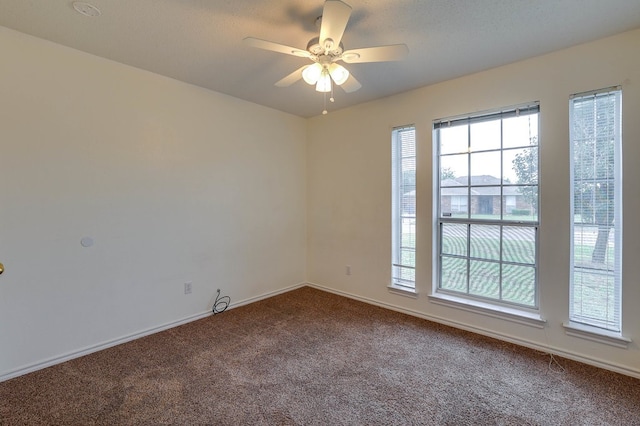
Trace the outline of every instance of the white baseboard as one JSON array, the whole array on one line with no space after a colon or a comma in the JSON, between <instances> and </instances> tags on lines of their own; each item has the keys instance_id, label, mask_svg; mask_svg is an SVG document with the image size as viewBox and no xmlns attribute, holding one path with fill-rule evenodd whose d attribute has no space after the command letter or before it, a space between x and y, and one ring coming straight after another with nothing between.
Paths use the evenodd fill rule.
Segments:
<instances>
[{"instance_id":1,"label":"white baseboard","mask_svg":"<svg viewBox=\"0 0 640 426\"><path fill-rule=\"evenodd\" d=\"M227 308L231 309L255 302L306 286L311 287L377 306L442 324L498 339L543 352L549 353L640 379L640 371L634 370L602 360L588 357L561 349L498 333L490 330L408 309L350 293L337 290L313 283L308 282L295 285L232 303ZM1 382L58 364L86 355L153 334L210 316L213 313L209 310L177 320L111 340L70 352L19 368L0 375Z\"/></svg>"},{"instance_id":2,"label":"white baseboard","mask_svg":"<svg viewBox=\"0 0 640 426\"><path fill-rule=\"evenodd\" d=\"M96 352L125 343L197 320L205 318L212 315L212 310L207 310L206 312L202 312L160 325L114 339L103 342L56 356L16 369L0 375L0 382L8 380L58 364ZM296 289L308 285L305 283L300 283L295 285L239 301L230 303L227 309L231 309L261 300Z\"/></svg>"},{"instance_id":3,"label":"white baseboard","mask_svg":"<svg viewBox=\"0 0 640 426\"><path fill-rule=\"evenodd\" d=\"M0 375L0 382L4 381L61 363L86 355L137 339L203 318L213 314L209 311L196 314L174 321L127 335L63 354L10 371L7 373Z\"/></svg>"},{"instance_id":4,"label":"white baseboard","mask_svg":"<svg viewBox=\"0 0 640 426\"><path fill-rule=\"evenodd\" d=\"M436 316L390 304L365 297L327 287L317 284L308 282L307 286L332 293L377 306L442 324L512 343L542 352L548 353L590 365L636 378L640 378L640 371L635 370L603 360L594 358L546 345L541 344L516 337L496 332L491 330Z\"/></svg>"},{"instance_id":5,"label":"white baseboard","mask_svg":"<svg viewBox=\"0 0 640 426\"><path fill-rule=\"evenodd\" d=\"M300 288L304 287L308 285L306 282L303 282L271 292L264 293L260 295L237 302L231 304L230 307L237 307L249 304L281 294Z\"/></svg>"}]
</instances>

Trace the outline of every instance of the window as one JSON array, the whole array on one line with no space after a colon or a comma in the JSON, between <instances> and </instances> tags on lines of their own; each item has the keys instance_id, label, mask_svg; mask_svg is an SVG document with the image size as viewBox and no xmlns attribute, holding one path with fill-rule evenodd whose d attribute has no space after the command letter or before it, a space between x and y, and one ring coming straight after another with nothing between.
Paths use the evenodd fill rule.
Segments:
<instances>
[{"instance_id":1,"label":"window","mask_svg":"<svg viewBox=\"0 0 640 426\"><path fill-rule=\"evenodd\" d=\"M403 127L394 129L392 133L392 285L406 289L415 290L415 283L416 199L416 152L415 127Z\"/></svg>"},{"instance_id":2,"label":"window","mask_svg":"<svg viewBox=\"0 0 640 426\"><path fill-rule=\"evenodd\" d=\"M538 303L537 270L538 248L538 103L489 113L442 120L434 122L435 166L438 171L437 188L434 201L437 205L436 231L437 251L435 266L437 273L437 292L523 309L537 309Z\"/></svg>"},{"instance_id":3,"label":"window","mask_svg":"<svg viewBox=\"0 0 640 426\"><path fill-rule=\"evenodd\" d=\"M506 195L505 198L506 213L511 214L516 207L516 195Z\"/></svg>"},{"instance_id":4,"label":"window","mask_svg":"<svg viewBox=\"0 0 640 426\"><path fill-rule=\"evenodd\" d=\"M455 195L451 197L451 211L455 213L467 213L468 203L468 196L463 196Z\"/></svg>"},{"instance_id":5,"label":"window","mask_svg":"<svg viewBox=\"0 0 640 426\"><path fill-rule=\"evenodd\" d=\"M622 236L621 157L622 142L621 133L621 90L616 88L572 96L570 103L570 114L572 218L570 304L570 321L618 332L621 331L621 241Z\"/></svg>"}]
</instances>

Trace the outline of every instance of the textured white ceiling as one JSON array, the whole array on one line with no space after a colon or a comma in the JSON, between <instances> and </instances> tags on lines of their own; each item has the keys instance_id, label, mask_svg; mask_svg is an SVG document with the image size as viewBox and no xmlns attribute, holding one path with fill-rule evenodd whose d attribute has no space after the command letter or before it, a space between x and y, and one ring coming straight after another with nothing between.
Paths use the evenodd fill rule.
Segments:
<instances>
[{"instance_id":1,"label":"textured white ceiling","mask_svg":"<svg viewBox=\"0 0 640 426\"><path fill-rule=\"evenodd\" d=\"M324 96L302 81L286 88L274 87L275 82L306 63L307 59L251 48L242 44L242 39L251 36L305 49L309 39L319 34L313 22L321 13L324 0L87 0L101 10L101 17L89 18L74 12L71 0L0 0L0 25L113 60L304 117L321 114ZM337 109L512 62L640 27L640 0L345 0L354 8L343 39L345 49L402 43L409 46L409 56L404 62L353 64L346 66L364 87L349 95L336 88L336 102L328 109Z\"/></svg>"}]
</instances>

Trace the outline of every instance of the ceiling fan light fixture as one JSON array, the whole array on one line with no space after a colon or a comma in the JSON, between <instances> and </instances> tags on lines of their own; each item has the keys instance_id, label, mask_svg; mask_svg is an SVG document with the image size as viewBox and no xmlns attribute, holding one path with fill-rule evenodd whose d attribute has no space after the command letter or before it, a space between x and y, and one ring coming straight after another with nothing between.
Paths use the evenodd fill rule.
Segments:
<instances>
[{"instance_id":1,"label":"ceiling fan light fixture","mask_svg":"<svg viewBox=\"0 0 640 426\"><path fill-rule=\"evenodd\" d=\"M349 71L341 65L334 63L332 63L329 68L329 73L334 82L338 85L342 85L349 77Z\"/></svg>"},{"instance_id":2,"label":"ceiling fan light fixture","mask_svg":"<svg viewBox=\"0 0 640 426\"><path fill-rule=\"evenodd\" d=\"M313 85L318 82L322 74L323 68L320 64L316 63L308 66L302 71L302 76L304 80L307 84Z\"/></svg>"},{"instance_id":3,"label":"ceiling fan light fixture","mask_svg":"<svg viewBox=\"0 0 640 426\"><path fill-rule=\"evenodd\" d=\"M331 83L331 78L329 72L325 69L323 69L319 79L318 80L316 86L316 91L321 92L329 92L332 90Z\"/></svg>"},{"instance_id":4,"label":"ceiling fan light fixture","mask_svg":"<svg viewBox=\"0 0 640 426\"><path fill-rule=\"evenodd\" d=\"M251 37L244 38L243 43L249 46L280 53L301 57L310 60L312 64L302 66L275 83L276 87L288 87L302 79L309 85L315 86L316 91L323 93L325 107L323 114L327 114L326 103L328 98L330 102L334 102L333 92L334 84L341 87L346 93L354 92L362 87L361 83L343 66L335 62L342 61L348 64L358 63L397 61L405 58L408 53L408 46L401 44L367 47L346 51L342 42L343 36L352 12L352 8L342 0L324 0L322 16L315 20L320 30L319 36L314 37L309 40L305 50L278 43ZM329 91L331 96L326 96Z\"/></svg>"}]
</instances>

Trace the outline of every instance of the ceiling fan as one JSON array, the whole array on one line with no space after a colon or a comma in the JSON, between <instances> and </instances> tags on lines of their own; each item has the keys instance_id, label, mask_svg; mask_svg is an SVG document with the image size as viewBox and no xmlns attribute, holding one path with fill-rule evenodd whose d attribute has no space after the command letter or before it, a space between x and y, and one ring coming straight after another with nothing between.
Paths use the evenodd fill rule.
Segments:
<instances>
[{"instance_id":1,"label":"ceiling fan","mask_svg":"<svg viewBox=\"0 0 640 426\"><path fill-rule=\"evenodd\" d=\"M400 44L345 50L341 41L352 11L351 6L339 0L325 0L322 16L317 18L316 23L320 23L320 36L310 39L305 50L273 42L247 36L243 41L246 45L258 48L296 56L310 59L313 63L300 68L275 83L279 87L287 87L302 78L307 84L315 85L317 92L332 92L333 87L332 82L341 87L349 94L361 88L361 84L353 77L345 67L336 62L341 61L349 64L356 63L395 61L404 59L408 53L408 47L404 44ZM330 100L333 101L333 95Z\"/></svg>"}]
</instances>

